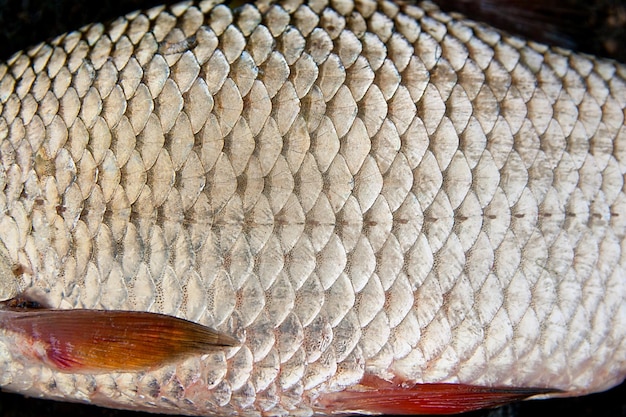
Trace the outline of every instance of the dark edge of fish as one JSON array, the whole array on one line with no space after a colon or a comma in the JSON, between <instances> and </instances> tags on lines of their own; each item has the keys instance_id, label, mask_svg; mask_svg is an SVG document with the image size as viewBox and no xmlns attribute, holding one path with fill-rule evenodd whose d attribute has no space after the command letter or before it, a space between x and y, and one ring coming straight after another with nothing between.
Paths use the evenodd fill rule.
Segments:
<instances>
[{"instance_id":1,"label":"dark edge of fish","mask_svg":"<svg viewBox=\"0 0 626 417\"><path fill-rule=\"evenodd\" d=\"M623 46L626 42L626 2L622 0L433 0L446 12L460 12L469 18L485 22L497 28L543 43L556 45L595 55L609 57L626 63L626 50Z\"/></svg>"},{"instance_id":2,"label":"dark edge of fish","mask_svg":"<svg viewBox=\"0 0 626 417\"><path fill-rule=\"evenodd\" d=\"M564 47L575 48L583 52L615 59L626 62L626 8L626 1L620 0L432 0L445 10L461 12L470 18L483 21L489 24L541 42L552 42ZM77 0L0 0L0 60L7 60L13 53L89 23L110 21L126 13L163 4L174 4L181 0L100 0L96 8L90 3ZM235 6L246 2L246 0L225 0ZM412 3L419 0L405 0Z\"/></svg>"},{"instance_id":3,"label":"dark edge of fish","mask_svg":"<svg viewBox=\"0 0 626 417\"><path fill-rule=\"evenodd\" d=\"M4 61L16 52L92 22L106 22L138 9L144 9L164 4L175 4L178 0L99 0L96 8L92 3L79 0L0 0L0 60ZM567 417L626 417L626 382L608 391L583 397L521 402L490 410L461 414L466 417L544 417L557 415ZM34 417L62 415L68 417L150 417L155 415L150 413L108 409L91 405L38 399L0 391L0 417ZM611 11L626 10L626 0L588 0L588 9L597 11L589 19L603 37L593 42L582 51L609 57L626 62L626 31L626 16ZM601 42L610 42L615 36L621 41L616 55L603 52ZM432 0L450 11L453 4L470 3L483 0ZM588 27L580 27L573 39L589 39ZM611 16L617 20L618 26L610 27L606 24ZM469 7L461 12L469 16ZM470 16L478 20L480 15ZM488 22L496 26L498 22Z\"/></svg>"}]
</instances>

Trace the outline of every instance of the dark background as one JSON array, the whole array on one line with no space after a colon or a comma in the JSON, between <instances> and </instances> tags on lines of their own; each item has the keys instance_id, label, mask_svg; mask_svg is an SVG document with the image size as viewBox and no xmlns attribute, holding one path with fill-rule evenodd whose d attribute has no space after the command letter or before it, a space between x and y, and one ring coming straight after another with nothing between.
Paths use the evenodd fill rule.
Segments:
<instances>
[{"instance_id":1,"label":"dark background","mask_svg":"<svg viewBox=\"0 0 626 417\"><path fill-rule=\"evenodd\" d=\"M626 63L626 0L436 0L444 9L461 11L478 20L483 20L500 27L534 39L620 60ZM132 10L154 6L164 2L159 0L97 0L93 2L77 0L0 0L0 60L5 60L14 52L94 21L107 21ZM554 416L581 417L585 416L626 417L626 383L608 392L579 398L524 402L485 412L469 413L468 417L533 417ZM28 398L18 395L0 392L0 417L61 416L75 417L82 416L105 417L148 417L154 415L105 409L92 406L55 402Z\"/></svg>"},{"instance_id":2,"label":"dark background","mask_svg":"<svg viewBox=\"0 0 626 417\"><path fill-rule=\"evenodd\" d=\"M559 45L593 54L611 57L626 63L626 0L432 0L444 9L459 11L477 20L486 21L495 26L539 41ZM128 12L165 3L176 3L171 0L97 0L93 1L71 0L0 0L0 60L5 60L16 51L92 22L105 22ZM224 0L232 3L241 4L246 0Z\"/></svg>"},{"instance_id":3,"label":"dark background","mask_svg":"<svg viewBox=\"0 0 626 417\"><path fill-rule=\"evenodd\" d=\"M461 417L549 417L619 417L626 416L626 383L605 393L595 394L584 397L545 400L527 401L502 407L498 409L462 414ZM124 411L107 409L89 405L65 403L30 398L26 398L20 395L0 392L0 417L50 417L54 416L77 417L155 417L155 415L141 412Z\"/></svg>"}]
</instances>

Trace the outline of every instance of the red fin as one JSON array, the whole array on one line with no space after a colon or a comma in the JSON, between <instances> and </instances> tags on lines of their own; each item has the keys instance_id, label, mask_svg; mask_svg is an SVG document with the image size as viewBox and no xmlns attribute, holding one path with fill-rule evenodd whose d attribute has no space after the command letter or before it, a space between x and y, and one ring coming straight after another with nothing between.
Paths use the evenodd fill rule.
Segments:
<instances>
[{"instance_id":1,"label":"red fin","mask_svg":"<svg viewBox=\"0 0 626 417\"><path fill-rule=\"evenodd\" d=\"M121 311L82 310L12 309L2 311L0 317L0 326L24 337L31 346L25 350L54 366L58 370L75 373L125 372L151 369L184 357L238 344L235 339L198 324L174 317L153 313Z\"/></svg>"},{"instance_id":2,"label":"red fin","mask_svg":"<svg viewBox=\"0 0 626 417\"><path fill-rule=\"evenodd\" d=\"M557 392L558 390L538 388L487 387L459 384L447 384L443 383L406 385L397 383L391 383L375 377L364 377L361 385L339 392L325 394L318 398L318 404L326 411L343 413L358 412L401 415L428 414L453 414L486 408L490 408L525 399L534 395Z\"/></svg>"}]
</instances>

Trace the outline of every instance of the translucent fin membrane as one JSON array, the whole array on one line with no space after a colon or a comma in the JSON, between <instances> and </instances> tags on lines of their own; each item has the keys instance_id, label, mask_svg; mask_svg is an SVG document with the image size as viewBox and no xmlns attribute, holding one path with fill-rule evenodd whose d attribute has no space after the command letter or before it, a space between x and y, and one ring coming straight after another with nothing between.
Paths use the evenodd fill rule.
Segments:
<instances>
[{"instance_id":1,"label":"translucent fin membrane","mask_svg":"<svg viewBox=\"0 0 626 417\"><path fill-rule=\"evenodd\" d=\"M18 308L0 311L0 327L16 333L20 340L24 338L24 346L21 350L28 355L44 361L60 371L76 373L128 372L152 369L184 357L238 344L235 339L204 326L174 317L154 313L122 311L82 310L63 310Z\"/></svg>"},{"instance_id":2,"label":"translucent fin membrane","mask_svg":"<svg viewBox=\"0 0 626 417\"><path fill-rule=\"evenodd\" d=\"M366 377L362 385L356 388L334 393L325 394L319 399L319 403L326 412L331 411L404 415L425 414L452 414L487 408L495 407L530 397L535 395L558 392L554 389L534 388L500 387L488 387L460 384L448 384L444 383L407 385L399 383L392 383L373 377Z\"/></svg>"}]
</instances>

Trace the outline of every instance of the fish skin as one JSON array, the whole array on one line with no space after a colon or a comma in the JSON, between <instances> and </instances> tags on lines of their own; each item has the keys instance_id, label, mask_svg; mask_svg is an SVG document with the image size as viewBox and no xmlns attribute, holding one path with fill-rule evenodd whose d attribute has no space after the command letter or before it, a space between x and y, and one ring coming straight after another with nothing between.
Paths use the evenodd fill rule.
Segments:
<instances>
[{"instance_id":1,"label":"fish skin","mask_svg":"<svg viewBox=\"0 0 626 417\"><path fill-rule=\"evenodd\" d=\"M44 168L46 168L45 165Z\"/></svg>"}]
</instances>

